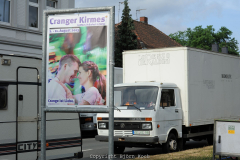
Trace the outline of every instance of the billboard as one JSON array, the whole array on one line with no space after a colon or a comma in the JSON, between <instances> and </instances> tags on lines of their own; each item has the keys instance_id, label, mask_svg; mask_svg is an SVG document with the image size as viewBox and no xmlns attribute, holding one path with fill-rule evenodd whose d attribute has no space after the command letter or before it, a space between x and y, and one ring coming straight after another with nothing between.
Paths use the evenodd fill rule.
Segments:
<instances>
[{"instance_id":1,"label":"billboard","mask_svg":"<svg viewBox=\"0 0 240 160\"><path fill-rule=\"evenodd\" d=\"M47 53L46 60L47 64L46 71L46 103L47 107L92 107L90 106L104 107L108 106L108 101L109 95L108 91L109 85L109 75L108 77L109 70L108 66L109 58L109 12L93 13L70 14L62 15L52 15L47 18L48 23L47 26Z\"/></svg>"}]
</instances>

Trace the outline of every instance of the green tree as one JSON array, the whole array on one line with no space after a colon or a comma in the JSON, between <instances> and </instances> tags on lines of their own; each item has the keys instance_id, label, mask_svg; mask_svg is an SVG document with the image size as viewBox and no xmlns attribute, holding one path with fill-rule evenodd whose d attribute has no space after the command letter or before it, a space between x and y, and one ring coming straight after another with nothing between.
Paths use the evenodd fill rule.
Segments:
<instances>
[{"instance_id":1,"label":"green tree","mask_svg":"<svg viewBox=\"0 0 240 160\"><path fill-rule=\"evenodd\" d=\"M215 30L212 25L202 28L202 26L197 26L192 30L193 29L189 28L188 27L186 31L179 31L175 33L168 35L182 45L185 46L193 47L198 48L209 50L211 50L212 44L217 43L219 44L219 49L221 53L221 51L222 47L227 46L228 48L229 54L238 55L239 55L239 49L237 45L238 44L237 39L229 37L232 35L232 31L231 31L225 27L221 27L218 32L214 32Z\"/></svg>"},{"instance_id":2,"label":"green tree","mask_svg":"<svg viewBox=\"0 0 240 160\"><path fill-rule=\"evenodd\" d=\"M121 23L117 26L118 28L117 34L115 42L115 66L118 67L122 67L122 54L123 50L129 50L136 49L137 47L137 37L134 32L131 32L135 29L134 26L133 21L131 17L132 16L130 13L131 10L128 5L128 0L124 0L124 7L122 15L122 19Z\"/></svg>"}]
</instances>

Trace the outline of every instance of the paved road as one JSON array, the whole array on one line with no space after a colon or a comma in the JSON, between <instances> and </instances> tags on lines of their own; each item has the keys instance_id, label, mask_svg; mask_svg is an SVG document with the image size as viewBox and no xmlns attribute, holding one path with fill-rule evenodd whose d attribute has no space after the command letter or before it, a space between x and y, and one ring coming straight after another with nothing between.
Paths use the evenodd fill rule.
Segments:
<instances>
[{"instance_id":1,"label":"paved road","mask_svg":"<svg viewBox=\"0 0 240 160\"><path fill-rule=\"evenodd\" d=\"M107 155L108 153L108 143L106 142L101 142L95 141L95 138L92 138L95 136L93 136L89 137L83 138L83 155L84 157L80 160L92 160L96 159L107 160L106 154ZM114 157L114 160L117 160L131 158L133 157L134 158L141 156L145 156L147 158L148 155L154 155L161 154L162 152L161 148L126 148L124 154L120 155L116 155L116 157ZM207 143L206 141L194 142L196 141L191 141L186 143L186 149L197 148L202 147L207 145ZM74 159L77 160L79 159Z\"/></svg>"}]
</instances>

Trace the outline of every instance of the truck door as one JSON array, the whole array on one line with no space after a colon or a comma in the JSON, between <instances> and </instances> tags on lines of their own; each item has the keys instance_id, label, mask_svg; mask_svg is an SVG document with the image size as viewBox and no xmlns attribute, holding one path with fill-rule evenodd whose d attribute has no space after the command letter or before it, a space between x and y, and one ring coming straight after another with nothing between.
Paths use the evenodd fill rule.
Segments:
<instances>
[{"instance_id":1,"label":"truck door","mask_svg":"<svg viewBox=\"0 0 240 160\"><path fill-rule=\"evenodd\" d=\"M16 112L17 122L16 131L17 129L16 135L17 151L16 160L36 160L38 156L38 107L39 95L38 88L39 90L38 81L38 72L36 68L19 67L17 70L17 105Z\"/></svg>"},{"instance_id":2,"label":"truck door","mask_svg":"<svg viewBox=\"0 0 240 160\"><path fill-rule=\"evenodd\" d=\"M176 128L179 134L180 133L181 135L182 131L182 111L179 100L179 94L178 89L174 88L163 88L161 92L161 96L160 107L162 114L165 117L163 118L164 132L165 134L169 132L171 128Z\"/></svg>"}]
</instances>

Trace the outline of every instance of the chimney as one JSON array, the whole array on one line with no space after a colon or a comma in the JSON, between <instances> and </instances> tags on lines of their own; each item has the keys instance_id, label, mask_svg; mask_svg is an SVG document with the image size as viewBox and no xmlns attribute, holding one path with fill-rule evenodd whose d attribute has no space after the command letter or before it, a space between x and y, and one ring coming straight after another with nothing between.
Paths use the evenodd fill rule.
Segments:
<instances>
[{"instance_id":1,"label":"chimney","mask_svg":"<svg viewBox=\"0 0 240 160\"><path fill-rule=\"evenodd\" d=\"M215 52L219 52L219 45L217 44L212 44L212 51Z\"/></svg>"},{"instance_id":2,"label":"chimney","mask_svg":"<svg viewBox=\"0 0 240 160\"><path fill-rule=\"evenodd\" d=\"M224 47L222 47L222 53L227 54L228 54L228 47L226 46Z\"/></svg>"},{"instance_id":3,"label":"chimney","mask_svg":"<svg viewBox=\"0 0 240 160\"><path fill-rule=\"evenodd\" d=\"M140 17L140 22L147 24L148 24L148 18L146 17Z\"/></svg>"}]
</instances>

